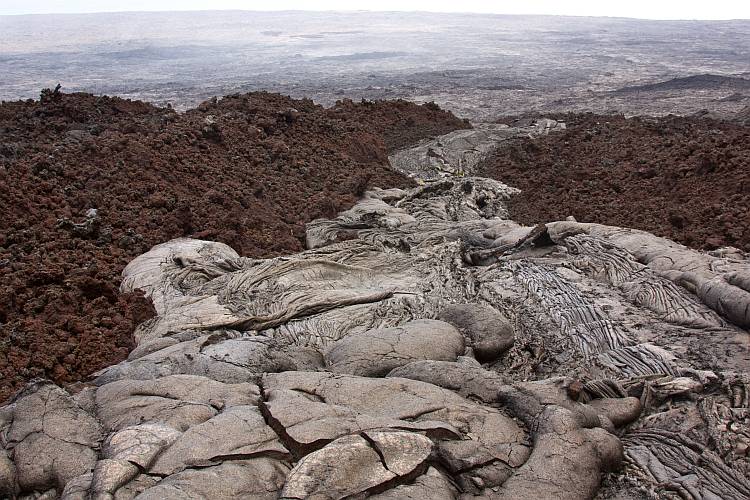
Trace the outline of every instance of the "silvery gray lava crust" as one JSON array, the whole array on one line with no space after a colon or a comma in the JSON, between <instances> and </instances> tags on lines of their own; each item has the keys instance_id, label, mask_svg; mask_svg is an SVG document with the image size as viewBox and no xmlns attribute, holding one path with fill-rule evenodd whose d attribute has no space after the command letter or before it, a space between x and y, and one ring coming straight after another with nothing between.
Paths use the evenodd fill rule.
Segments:
<instances>
[{"instance_id":1,"label":"silvery gray lava crust","mask_svg":"<svg viewBox=\"0 0 750 500\"><path fill-rule=\"evenodd\" d=\"M445 174L444 164L417 164L423 185L410 189L371 189L356 206L331 220L319 219L307 225L307 251L271 259L243 258L225 244L184 238L161 243L131 262L125 270L122 290L143 290L152 299L158 316L140 325L136 333L138 346L126 361L100 371L90 383L66 390L44 381L31 384L0 411L0 494L28 498L231 498L338 499L342 498L531 499L630 498L744 499L750 497L750 336L750 258L732 248L703 253L642 231L566 220L526 227L509 220L505 204L518 190L491 179Z\"/></svg>"}]
</instances>

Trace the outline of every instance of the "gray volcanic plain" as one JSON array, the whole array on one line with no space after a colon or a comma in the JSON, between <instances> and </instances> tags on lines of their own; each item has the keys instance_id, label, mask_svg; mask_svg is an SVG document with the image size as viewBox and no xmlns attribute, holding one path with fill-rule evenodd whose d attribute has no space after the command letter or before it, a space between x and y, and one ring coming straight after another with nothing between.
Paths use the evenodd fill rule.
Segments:
<instances>
[{"instance_id":1,"label":"gray volcanic plain","mask_svg":"<svg viewBox=\"0 0 750 500\"><path fill-rule=\"evenodd\" d=\"M418 102L431 101L472 120L488 120L498 116L575 111L635 114L691 114L706 108L721 115L737 113L750 103L750 21L649 21L632 19L423 13L206 11L169 13L118 13L78 15L0 16L0 100L38 97L40 89L61 83L65 92L82 91L141 99L185 110L212 96L263 89L331 104L341 98L404 98Z\"/></svg>"}]
</instances>

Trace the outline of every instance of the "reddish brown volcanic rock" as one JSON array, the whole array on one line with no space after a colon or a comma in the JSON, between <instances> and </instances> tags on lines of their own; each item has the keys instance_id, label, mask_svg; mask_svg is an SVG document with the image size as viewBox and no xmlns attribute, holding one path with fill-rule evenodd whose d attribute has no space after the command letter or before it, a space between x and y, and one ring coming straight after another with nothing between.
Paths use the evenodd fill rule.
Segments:
<instances>
[{"instance_id":1,"label":"reddish brown volcanic rock","mask_svg":"<svg viewBox=\"0 0 750 500\"><path fill-rule=\"evenodd\" d=\"M141 297L117 292L123 265L158 242L186 235L226 242L246 256L259 257L301 251L305 222L349 207L368 186L395 187L411 186L411 181L388 168L386 143L395 146L468 125L433 106L418 106L404 102L367 104L347 102L330 111L311 102L265 93L242 94L207 102L183 115L145 103L85 94L44 93L42 100L0 104L0 328L0 402L33 377L47 377L60 384L77 381L99 369L122 360L132 347L133 328L152 314L151 305Z\"/></svg>"},{"instance_id":2,"label":"reddish brown volcanic rock","mask_svg":"<svg viewBox=\"0 0 750 500\"><path fill-rule=\"evenodd\" d=\"M447 114L432 102L425 104L419 108L419 113L414 112L414 104L401 99L390 101L364 101L360 103L355 103L348 99L338 102L331 110L338 116L359 120L371 124L381 133L387 148L391 151L415 144L426 137L444 135L454 130L472 128L468 121L456 119L452 114Z\"/></svg>"},{"instance_id":3,"label":"reddish brown volcanic rock","mask_svg":"<svg viewBox=\"0 0 750 500\"><path fill-rule=\"evenodd\" d=\"M568 131L537 139L521 139L505 145L484 162L479 174L497 179L524 191L512 201L510 208L513 219L527 224L562 219L571 215L581 222L594 222L643 229L697 248L709 249L727 245L750 251L750 127L706 119L675 117L626 119L620 116L601 116L586 114L554 117L568 122Z\"/></svg>"}]
</instances>

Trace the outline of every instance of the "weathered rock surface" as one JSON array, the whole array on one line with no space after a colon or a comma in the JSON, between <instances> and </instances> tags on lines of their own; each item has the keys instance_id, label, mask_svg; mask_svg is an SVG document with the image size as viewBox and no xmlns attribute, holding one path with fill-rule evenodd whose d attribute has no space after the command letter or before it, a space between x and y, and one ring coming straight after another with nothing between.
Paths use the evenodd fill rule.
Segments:
<instances>
[{"instance_id":1,"label":"weathered rock surface","mask_svg":"<svg viewBox=\"0 0 750 500\"><path fill-rule=\"evenodd\" d=\"M299 461L289 474L284 488L281 493L282 499L338 499L352 496L373 490L386 483L394 483L399 480L406 482L410 476L419 474L431 452L432 442L427 438L418 434L399 431L368 431L339 438L321 449L309 454Z\"/></svg>"},{"instance_id":2,"label":"weathered rock surface","mask_svg":"<svg viewBox=\"0 0 750 500\"><path fill-rule=\"evenodd\" d=\"M481 465L499 461L509 468L520 466L528 455L524 432L512 419L492 408L475 404L448 390L423 382L396 378L378 379L321 373L286 372L279 374L269 374L264 378L265 402L262 406L272 426L286 438L288 444L296 454L303 455L341 436L374 429L405 429L423 433L439 441L437 453L441 456L445 466L457 473Z\"/></svg>"},{"instance_id":3,"label":"weathered rock surface","mask_svg":"<svg viewBox=\"0 0 750 500\"><path fill-rule=\"evenodd\" d=\"M96 451L103 437L102 427L99 422L80 407L67 392L51 384L31 385L14 403L11 409L12 416L10 424L4 431L3 441L12 448L13 466L6 463L4 477L11 471L11 485L16 484L21 491L45 491L50 488L63 488L68 481L91 470L98 459ZM7 483L1 488L7 491L12 489Z\"/></svg>"},{"instance_id":4,"label":"weathered rock surface","mask_svg":"<svg viewBox=\"0 0 750 500\"><path fill-rule=\"evenodd\" d=\"M279 498L279 493L285 482L289 469L286 463L263 457L246 460L226 461L214 467L191 469L170 476L139 493L135 498L142 500L150 500L196 498L213 498L224 500L247 498L270 500Z\"/></svg>"},{"instance_id":5,"label":"weathered rock surface","mask_svg":"<svg viewBox=\"0 0 750 500\"><path fill-rule=\"evenodd\" d=\"M432 360L453 361L464 352L464 339L458 330L445 322L433 320L415 320L396 327L350 334L334 343L328 350L325 355L328 368L333 372L373 377L384 376L393 369L416 360Z\"/></svg>"},{"instance_id":6,"label":"weathered rock surface","mask_svg":"<svg viewBox=\"0 0 750 500\"><path fill-rule=\"evenodd\" d=\"M72 498L447 498L614 498L617 494L672 498L747 498L750 493L750 374L750 337L745 329L750 261L741 252L701 253L641 231L561 220L527 229L507 220L506 202L516 191L493 180L466 177L444 179L409 190L372 190L358 205L330 220L318 220L308 225L307 252L268 260L242 258L225 245L185 238L167 242L131 262L125 272L124 289L141 289L154 300L159 316L142 324L136 333L139 346L126 361L101 371L90 384L65 390L48 383L33 384L0 410L0 493Z\"/></svg>"},{"instance_id":7,"label":"weathered rock surface","mask_svg":"<svg viewBox=\"0 0 750 500\"><path fill-rule=\"evenodd\" d=\"M424 474L418 477L412 482L408 484L399 485L382 493L372 495L372 498L376 498L380 500L419 500L427 498L437 500L454 500L457 496L457 492L455 487L443 474L431 466Z\"/></svg>"},{"instance_id":8,"label":"weathered rock surface","mask_svg":"<svg viewBox=\"0 0 750 500\"><path fill-rule=\"evenodd\" d=\"M515 339L512 325L506 317L490 306L474 304L447 304L440 312L438 316L441 320L445 321L455 326L470 339L471 346L477 359L481 361L492 361L499 357L513 345Z\"/></svg>"}]
</instances>

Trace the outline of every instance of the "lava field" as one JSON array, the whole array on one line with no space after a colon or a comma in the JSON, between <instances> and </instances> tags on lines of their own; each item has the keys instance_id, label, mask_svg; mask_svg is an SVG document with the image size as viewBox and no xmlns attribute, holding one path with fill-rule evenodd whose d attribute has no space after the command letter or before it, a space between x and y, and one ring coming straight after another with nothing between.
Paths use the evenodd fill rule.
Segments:
<instances>
[{"instance_id":1,"label":"lava field","mask_svg":"<svg viewBox=\"0 0 750 500\"><path fill-rule=\"evenodd\" d=\"M538 138L522 138L502 144L479 168L479 174L494 178L523 191L508 204L512 219L529 224L573 217L580 221L636 228L652 232L692 247L709 250L729 245L750 252L750 127L740 124L703 118L670 116L662 118L636 117L627 119L620 115L571 114L554 116L567 123L567 131Z\"/></svg>"},{"instance_id":2,"label":"lava field","mask_svg":"<svg viewBox=\"0 0 750 500\"><path fill-rule=\"evenodd\" d=\"M153 314L150 304L137 294L120 294L120 274L127 262L156 244L177 237L188 236L225 242L247 257L265 257L303 250L304 223L349 208L368 186L409 187L414 182L388 168L388 149L470 125L431 104L420 106L401 101L375 103L343 101L328 110L311 102L263 92L229 96L208 101L185 113L121 98L44 91L40 99L0 104L0 265L0 400L4 400L30 380L41 376L62 384L75 382L126 357L133 346L133 328Z\"/></svg>"}]
</instances>

